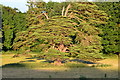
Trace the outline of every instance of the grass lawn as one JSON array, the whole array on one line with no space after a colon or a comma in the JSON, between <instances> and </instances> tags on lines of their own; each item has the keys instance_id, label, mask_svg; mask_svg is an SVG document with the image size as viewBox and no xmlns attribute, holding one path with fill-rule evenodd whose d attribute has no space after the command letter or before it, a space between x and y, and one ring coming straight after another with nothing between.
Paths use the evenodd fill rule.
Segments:
<instances>
[{"instance_id":1,"label":"grass lawn","mask_svg":"<svg viewBox=\"0 0 120 80\"><path fill-rule=\"evenodd\" d=\"M4 68L2 68L3 72L2 76L4 77L13 78L22 78L20 77L27 78L47 78L51 77L56 78L81 78L79 77L83 76L87 78L102 78L106 77L103 75L107 74L107 77L110 78L117 78L118 76L117 71L118 73L118 57L116 56L113 57L115 58L110 58L112 57L102 60L95 62L100 64L87 64L79 62L80 63L76 62L67 62L60 66L57 66L52 63L44 62L42 62L47 60L41 60L27 57L23 56L14 58L11 57L15 54L4 54L6 55L2 55L2 62L1 66Z\"/></svg>"}]
</instances>

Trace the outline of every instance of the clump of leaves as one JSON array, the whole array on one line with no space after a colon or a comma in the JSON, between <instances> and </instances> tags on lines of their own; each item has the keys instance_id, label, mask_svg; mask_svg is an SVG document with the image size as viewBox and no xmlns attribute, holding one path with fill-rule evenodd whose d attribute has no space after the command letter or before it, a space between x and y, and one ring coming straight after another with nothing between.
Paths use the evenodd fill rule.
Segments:
<instances>
[{"instance_id":1,"label":"clump of leaves","mask_svg":"<svg viewBox=\"0 0 120 80\"><path fill-rule=\"evenodd\" d=\"M41 55L45 58L43 59L50 60L51 60L55 62L55 61L61 64L62 61L68 59L67 55L66 57L67 53L63 52L58 51L60 50L53 49L49 49L48 52L47 52Z\"/></svg>"}]
</instances>

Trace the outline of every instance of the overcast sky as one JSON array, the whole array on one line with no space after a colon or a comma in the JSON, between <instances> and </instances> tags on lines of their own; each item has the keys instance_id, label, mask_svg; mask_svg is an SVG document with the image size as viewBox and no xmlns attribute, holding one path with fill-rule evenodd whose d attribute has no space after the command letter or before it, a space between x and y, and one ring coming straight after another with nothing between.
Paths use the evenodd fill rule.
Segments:
<instances>
[{"instance_id":1,"label":"overcast sky","mask_svg":"<svg viewBox=\"0 0 120 80\"><path fill-rule=\"evenodd\" d=\"M0 0L0 4L2 4L6 6L9 6L13 8L18 8L20 11L25 12L27 11L28 7L26 6L27 2L27 0ZM63 0L53 0L51 1L58 2L65 1ZM45 0L43 1L48 2L50 0ZM88 0L90 1L92 0Z\"/></svg>"}]
</instances>

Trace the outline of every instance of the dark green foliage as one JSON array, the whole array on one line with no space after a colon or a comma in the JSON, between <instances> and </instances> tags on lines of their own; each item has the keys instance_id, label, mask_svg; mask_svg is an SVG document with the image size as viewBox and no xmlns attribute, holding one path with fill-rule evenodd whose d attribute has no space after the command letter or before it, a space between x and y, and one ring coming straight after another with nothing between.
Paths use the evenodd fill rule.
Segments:
<instances>
[{"instance_id":1,"label":"dark green foliage","mask_svg":"<svg viewBox=\"0 0 120 80\"><path fill-rule=\"evenodd\" d=\"M2 5L0 3L0 52L1 52L3 44L2 43Z\"/></svg>"},{"instance_id":2,"label":"dark green foliage","mask_svg":"<svg viewBox=\"0 0 120 80\"><path fill-rule=\"evenodd\" d=\"M27 26L26 25L27 21L26 23L26 13L16 13L16 15L14 17L14 21L15 25L14 23L15 28L14 26L14 31L15 33L26 30Z\"/></svg>"},{"instance_id":3,"label":"dark green foliage","mask_svg":"<svg viewBox=\"0 0 120 80\"><path fill-rule=\"evenodd\" d=\"M13 18L15 13L16 13L12 8L8 7L3 7L2 19L3 27L3 38L4 44L4 48L9 49L13 46L10 45L12 45L13 31L14 26L12 25L14 25Z\"/></svg>"},{"instance_id":4,"label":"dark green foliage","mask_svg":"<svg viewBox=\"0 0 120 80\"><path fill-rule=\"evenodd\" d=\"M101 56L100 57L100 52L102 48L100 40L102 39L97 35L101 33L102 33L101 28L100 30L97 26L96 28L96 24L98 25L102 24L106 24L106 20L108 19L107 14L106 14L102 11L98 10L98 7L93 3L76 3L71 5L76 7L73 8L73 15L75 17L72 17L72 14L71 17L72 18L74 18L78 21L77 22L78 25L74 27L79 31L76 35L76 39L75 37L74 41L76 44L70 48L70 55L74 57L81 58L92 58L90 59L95 58L100 58ZM72 12L71 10L70 12Z\"/></svg>"},{"instance_id":5,"label":"dark green foliage","mask_svg":"<svg viewBox=\"0 0 120 80\"><path fill-rule=\"evenodd\" d=\"M102 29L103 33L104 34L100 35L102 38L102 44L104 48L103 47L103 52L107 54L111 53L115 53L116 54L120 53L119 47L120 43L119 35L120 35L119 31L120 27L120 18L119 20L120 13L119 15L120 6L119 2L109 2L105 3L96 3L99 7L99 9L103 10L109 15L108 24L104 25L97 26L100 27Z\"/></svg>"},{"instance_id":6,"label":"dark green foliage","mask_svg":"<svg viewBox=\"0 0 120 80\"><path fill-rule=\"evenodd\" d=\"M0 29L0 50L1 50L3 45L2 42L2 31Z\"/></svg>"},{"instance_id":7,"label":"dark green foliage","mask_svg":"<svg viewBox=\"0 0 120 80\"><path fill-rule=\"evenodd\" d=\"M3 45L3 50L11 50L12 49L12 45L17 32L22 31L26 29L26 25L25 14L24 13L16 12L16 10L12 9L13 8L3 6L2 9L2 13L3 11L2 16L2 20L3 28L2 26L3 30L3 41L4 47Z\"/></svg>"}]
</instances>

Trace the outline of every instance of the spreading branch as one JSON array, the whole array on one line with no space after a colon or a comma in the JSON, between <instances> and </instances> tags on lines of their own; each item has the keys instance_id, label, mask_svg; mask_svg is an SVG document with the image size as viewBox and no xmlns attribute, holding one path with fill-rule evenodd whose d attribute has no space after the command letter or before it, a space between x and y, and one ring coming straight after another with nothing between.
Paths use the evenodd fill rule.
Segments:
<instances>
[{"instance_id":1,"label":"spreading branch","mask_svg":"<svg viewBox=\"0 0 120 80\"><path fill-rule=\"evenodd\" d=\"M43 13L47 19L49 19L48 15L45 13Z\"/></svg>"},{"instance_id":2,"label":"spreading branch","mask_svg":"<svg viewBox=\"0 0 120 80\"><path fill-rule=\"evenodd\" d=\"M71 12L68 17L70 17L71 19L73 12Z\"/></svg>"},{"instance_id":3,"label":"spreading branch","mask_svg":"<svg viewBox=\"0 0 120 80\"><path fill-rule=\"evenodd\" d=\"M65 16L67 16L69 8L71 7L71 5L70 3L67 7L65 12Z\"/></svg>"}]
</instances>

